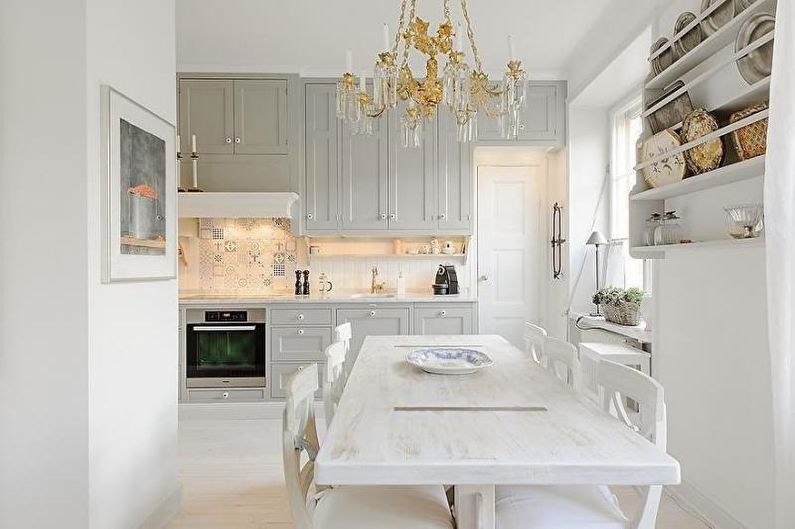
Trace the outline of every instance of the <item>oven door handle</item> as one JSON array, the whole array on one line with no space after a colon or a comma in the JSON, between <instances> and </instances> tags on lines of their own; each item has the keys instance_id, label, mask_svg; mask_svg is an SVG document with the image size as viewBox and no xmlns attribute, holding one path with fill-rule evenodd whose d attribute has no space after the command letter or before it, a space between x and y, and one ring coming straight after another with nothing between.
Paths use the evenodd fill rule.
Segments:
<instances>
[{"instance_id":1,"label":"oven door handle","mask_svg":"<svg viewBox=\"0 0 795 529\"><path fill-rule=\"evenodd\" d=\"M246 325L244 326L196 326L191 329L194 331L252 331L256 330L256 325Z\"/></svg>"}]
</instances>

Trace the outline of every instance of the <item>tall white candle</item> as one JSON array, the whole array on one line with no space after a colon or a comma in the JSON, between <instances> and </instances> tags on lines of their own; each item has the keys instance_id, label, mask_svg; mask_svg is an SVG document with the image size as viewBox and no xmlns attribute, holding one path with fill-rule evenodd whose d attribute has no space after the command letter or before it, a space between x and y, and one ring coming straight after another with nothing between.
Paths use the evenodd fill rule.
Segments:
<instances>
[{"instance_id":1,"label":"tall white candle","mask_svg":"<svg viewBox=\"0 0 795 529\"><path fill-rule=\"evenodd\" d=\"M509 58L510 62L515 60L515 51L514 46L513 39L511 35L508 35L507 40L508 38Z\"/></svg>"},{"instance_id":2,"label":"tall white candle","mask_svg":"<svg viewBox=\"0 0 795 529\"><path fill-rule=\"evenodd\" d=\"M177 150L177 152L181 152L181 139L179 133L176 138Z\"/></svg>"},{"instance_id":3,"label":"tall white candle","mask_svg":"<svg viewBox=\"0 0 795 529\"><path fill-rule=\"evenodd\" d=\"M353 57L352 50L347 50L346 53L346 73L352 73L353 69Z\"/></svg>"},{"instance_id":4,"label":"tall white candle","mask_svg":"<svg viewBox=\"0 0 795 529\"><path fill-rule=\"evenodd\" d=\"M388 25L385 22L383 25L383 50L386 51L390 50L390 46L389 29Z\"/></svg>"},{"instance_id":5,"label":"tall white candle","mask_svg":"<svg viewBox=\"0 0 795 529\"><path fill-rule=\"evenodd\" d=\"M365 91L366 89L366 72L362 71L359 80L359 87L360 91Z\"/></svg>"},{"instance_id":6,"label":"tall white candle","mask_svg":"<svg viewBox=\"0 0 795 529\"><path fill-rule=\"evenodd\" d=\"M457 24L456 32L455 47L455 51L459 52L463 51L463 29L460 23Z\"/></svg>"},{"instance_id":7,"label":"tall white candle","mask_svg":"<svg viewBox=\"0 0 795 529\"><path fill-rule=\"evenodd\" d=\"M192 167L193 185L193 189L198 188L198 184L197 167L198 160L194 159L192 161Z\"/></svg>"},{"instance_id":8,"label":"tall white candle","mask_svg":"<svg viewBox=\"0 0 795 529\"><path fill-rule=\"evenodd\" d=\"M191 149L193 153L196 153L197 151L196 140L196 136L195 134L191 136Z\"/></svg>"}]
</instances>

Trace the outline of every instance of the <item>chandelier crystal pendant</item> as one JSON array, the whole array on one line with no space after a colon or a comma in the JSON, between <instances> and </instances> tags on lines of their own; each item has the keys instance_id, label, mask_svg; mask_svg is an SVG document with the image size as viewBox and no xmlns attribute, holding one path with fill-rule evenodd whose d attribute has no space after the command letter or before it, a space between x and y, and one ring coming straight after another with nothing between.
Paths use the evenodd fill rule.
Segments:
<instances>
[{"instance_id":1,"label":"chandelier crystal pendant","mask_svg":"<svg viewBox=\"0 0 795 529\"><path fill-rule=\"evenodd\" d=\"M429 23L416 15L416 0L402 0L397 31L392 42L387 24L383 26L383 51L377 54L370 93L364 71L357 79L353 72L352 52L346 53L346 70L337 84L337 117L348 125L353 134L371 135L374 129L373 121L396 109L403 110L400 118L402 143L404 147L421 147L423 139L423 123L435 118L440 107L450 113L456 123L458 142L469 142L477 139L477 114L482 111L489 118L498 119L503 136L508 139L517 139L521 126L521 121L526 98L527 73L521 68L521 62L515 58L512 37L508 37L510 57L501 83L491 81L483 69L475 39L466 0L461 0L460 4L465 26L458 24L454 29L448 0L443 0L443 19L433 35L429 34ZM409 65L409 56L412 49L424 55L425 69L423 77L417 78ZM466 36L474 66L468 65L464 42ZM441 75L438 56L446 60Z\"/></svg>"}]
</instances>

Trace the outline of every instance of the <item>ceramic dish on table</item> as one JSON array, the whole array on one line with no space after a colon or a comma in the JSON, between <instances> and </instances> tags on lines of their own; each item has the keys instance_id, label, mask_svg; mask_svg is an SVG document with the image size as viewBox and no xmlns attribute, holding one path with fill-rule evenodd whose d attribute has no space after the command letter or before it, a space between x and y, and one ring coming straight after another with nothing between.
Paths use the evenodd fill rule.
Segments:
<instances>
[{"instance_id":1,"label":"ceramic dish on table","mask_svg":"<svg viewBox=\"0 0 795 529\"><path fill-rule=\"evenodd\" d=\"M770 41L737 60L737 66L740 74L747 83L753 84L771 75L773 50L773 41ZM775 29L775 16L769 13L758 13L747 20L740 29L735 44L735 52L738 52Z\"/></svg>"},{"instance_id":2,"label":"ceramic dish on table","mask_svg":"<svg viewBox=\"0 0 795 529\"><path fill-rule=\"evenodd\" d=\"M473 349L449 347L441 347L437 348L426 348L414 350L408 353L406 357L407 362L428 373L446 375L457 375L470 374L487 367L491 366L494 362L488 354Z\"/></svg>"}]
</instances>

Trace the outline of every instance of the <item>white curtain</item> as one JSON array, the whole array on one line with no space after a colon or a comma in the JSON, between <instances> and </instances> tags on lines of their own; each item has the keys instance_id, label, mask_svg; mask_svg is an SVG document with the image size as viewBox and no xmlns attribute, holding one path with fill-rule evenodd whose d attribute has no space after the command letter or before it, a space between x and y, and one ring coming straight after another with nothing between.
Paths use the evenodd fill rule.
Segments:
<instances>
[{"instance_id":1,"label":"white curtain","mask_svg":"<svg viewBox=\"0 0 795 529\"><path fill-rule=\"evenodd\" d=\"M770 347L772 369L776 462L776 529L795 529L795 0L779 0L776 19L773 70L770 101L769 138L764 197L765 202L767 278Z\"/></svg>"}]
</instances>

